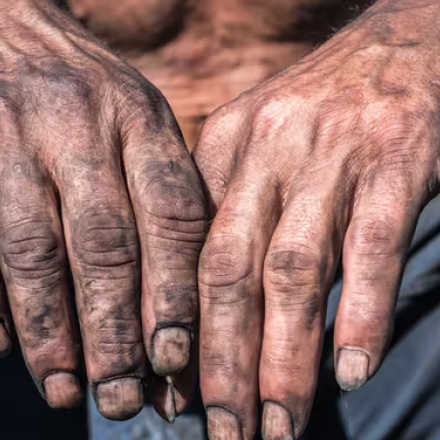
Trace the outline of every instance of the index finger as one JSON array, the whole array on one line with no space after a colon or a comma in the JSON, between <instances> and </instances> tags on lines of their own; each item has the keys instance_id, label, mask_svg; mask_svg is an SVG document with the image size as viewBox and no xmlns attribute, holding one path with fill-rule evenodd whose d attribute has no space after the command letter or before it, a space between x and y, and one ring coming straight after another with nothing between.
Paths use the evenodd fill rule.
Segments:
<instances>
[{"instance_id":1,"label":"index finger","mask_svg":"<svg viewBox=\"0 0 440 440\"><path fill-rule=\"evenodd\" d=\"M173 394L177 389L173 384L175 377L189 365L191 347L198 315L197 286L197 265L207 226L207 215L203 192L196 169L168 107L164 104L154 109L154 117L149 106L141 106L138 112L128 117L125 122L123 156L129 192L133 205L141 247L142 263L142 311L144 340L151 365L157 375L168 378L170 392L165 412L170 420L184 408L176 408L176 402L182 401ZM162 127L158 132L157 125Z\"/></svg>"}]
</instances>

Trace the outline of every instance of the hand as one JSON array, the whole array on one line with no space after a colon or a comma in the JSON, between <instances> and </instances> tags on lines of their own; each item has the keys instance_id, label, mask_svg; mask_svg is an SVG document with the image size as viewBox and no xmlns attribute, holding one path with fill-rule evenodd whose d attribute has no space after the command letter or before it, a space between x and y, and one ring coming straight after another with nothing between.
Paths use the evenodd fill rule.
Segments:
<instances>
[{"instance_id":1,"label":"hand","mask_svg":"<svg viewBox=\"0 0 440 440\"><path fill-rule=\"evenodd\" d=\"M82 394L79 376L83 349L88 377L100 412L108 418L120 419L132 417L142 408L149 364L155 373L153 391L157 410L171 421L190 397L193 370L188 366L198 308L196 273L198 256L204 236L206 220L203 195L198 176L171 111L161 94L139 74L101 45L48 1L21 0L14 2L0 0L0 105L1 113L0 180L0 263L14 322L25 359L37 385L52 407L69 407L77 404ZM12 325L8 320L4 293L1 303L0 347L4 353L10 346L6 329ZM69 279L72 272L82 340L81 348Z\"/></svg>"},{"instance_id":2,"label":"hand","mask_svg":"<svg viewBox=\"0 0 440 440\"><path fill-rule=\"evenodd\" d=\"M194 154L211 197L212 210L216 214L199 263L199 282L201 317L201 385L211 439L251 439L256 427L257 398L264 402L263 433L267 440L297 438L306 426L316 386L326 310L326 299L342 251L344 274L343 294L337 317L334 342L336 377L343 390L355 390L378 371L392 331L395 303L407 251L420 211L439 190L439 39L437 22L440 18L439 2L393 1L378 2L360 18L303 61L215 112L207 121Z\"/></svg>"}]
</instances>

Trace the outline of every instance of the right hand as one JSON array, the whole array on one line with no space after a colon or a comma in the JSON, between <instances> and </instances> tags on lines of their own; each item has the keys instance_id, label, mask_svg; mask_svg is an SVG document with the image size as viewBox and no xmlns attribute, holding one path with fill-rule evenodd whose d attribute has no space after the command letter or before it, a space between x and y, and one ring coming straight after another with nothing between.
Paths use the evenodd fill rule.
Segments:
<instances>
[{"instance_id":1,"label":"right hand","mask_svg":"<svg viewBox=\"0 0 440 440\"><path fill-rule=\"evenodd\" d=\"M79 374L83 349L88 377L100 412L108 418L123 419L135 415L142 408L147 370L154 371L154 398L158 411L170 421L182 410L190 396L193 370L189 365L197 311L196 268L206 226L204 198L198 176L171 111L163 96L137 72L98 43L95 39L46 0L0 1L0 109L1 113L0 180L0 265L15 326L26 362L37 385L52 407L70 407L78 403L82 395ZM12 325L8 317L6 294L1 292L0 350L6 353L10 347L8 332ZM73 276L76 303L82 338L82 349L69 282L69 273Z\"/></svg>"}]
</instances>

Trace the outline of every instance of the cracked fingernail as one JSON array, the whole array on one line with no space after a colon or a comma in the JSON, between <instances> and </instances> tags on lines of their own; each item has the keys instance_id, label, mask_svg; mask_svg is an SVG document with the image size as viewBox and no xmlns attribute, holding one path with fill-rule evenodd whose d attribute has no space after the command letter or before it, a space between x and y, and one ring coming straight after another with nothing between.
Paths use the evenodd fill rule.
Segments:
<instances>
[{"instance_id":1,"label":"cracked fingernail","mask_svg":"<svg viewBox=\"0 0 440 440\"><path fill-rule=\"evenodd\" d=\"M336 379L341 389L345 391L352 391L357 389L364 385L368 379L369 359L366 353L360 350L344 348L339 351L336 370Z\"/></svg>"},{"instance_id":2,"label":"cracked fingernail","mask_svg":"<svg viewBox=\"0 0 440 440\"><path fill-rule=\"evenodd\" d=\"M155 373L160 376L164 376L175 375L184 369L188 364L190 356L190 352L191 340L189 331L181 327L167 327L157 331L154 337L154 359L152 359L152 365Z\"/></svg>"},{"instance_id":3,"label":"cracked fingernail","mask_svg":"<svg viewBox=\"0 0 440 440\"><path fill-rule=\"evenodd\" d=\"M46 401L51 408L71 408L78 405L82 401L83 394L80 383L77 377L70 373L64 372L58 372L48 375L45 379L43 383Z\"/></svg>"},{"instance_id":4,"label":"cracked fingernail","mask_svg":"<svg viewBox=\"0 0 440 440\"><path fill-rule=\"evenodd\" d=\"M262 431L264 440L294 440L294 435L291 416L285 408L274 402L265 402L263 410Z\"/></svg>"},{"instance_id":5,"label":"cracked fingernail","mask_svg":"<svg viewBox=\"0 0 440 440\"><path fill-rule=\"evenodd\" d=\"M96 393L96 401L99 412L105 417L112 420L125 420L133 417L141 411L144 403L143 390L141 379L128 377L116 379L106 382L102 382L97 386Z\"/></svg>"},{"instance_id":6,"label":"cracked fingernail","mask_svg":"<svg viewBox=\"0 0 440 440\"><path fill-rule=\"evenodd\" d=\"M211 440L243 440L243 436L241 424L237 416L225 409L220 407L209 407L207 410L208 432L209 438Z\"/></svg>"},{"instance_id":7,"label":"cracked fingernail","mask_svg":"<svg viewBox=\"0 0 440 440\"><path fill-rule=\"evenodd\" d=\"M173 383L171 379L167 377L168 386L167 387L167 394L165 399L164 410L167 419L169 423L174 423L176 416L175 388Z\"/></svg>"}]
</instances>

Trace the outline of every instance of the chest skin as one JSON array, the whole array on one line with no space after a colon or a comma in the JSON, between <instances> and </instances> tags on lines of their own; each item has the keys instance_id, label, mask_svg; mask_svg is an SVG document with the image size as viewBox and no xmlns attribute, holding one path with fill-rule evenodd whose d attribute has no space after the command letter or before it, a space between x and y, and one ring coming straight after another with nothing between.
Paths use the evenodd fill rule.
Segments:
<instances>
[{"instance_id":1,"label":"chest skin","mask_svg":"<svg viewBox=\"0 0 440 440\"><path fill-rule=\"evenodd\" d=\"M151 81L160 88L169 101L181 125L189 145L193 144L203 119L218 106L233 99L243 91L268 78L300 59L366 6L372 0L162 0L68 0L71 13L96 35L104 40Z\"/></svg>"},{"instance_id":2,"label":"chest skin","mask_svg":"<svg viewBox=\"0 0 440 440\"><path fill-rule=\"evenodd\" d=\"M344 22L357 9L361 9L372 1L366 0L351 1L348 9L346 0L169 0L68 0L71 12L97 35L107 40L110 44L119 48L129 48L152 49L165 44L192 26L209 28L212 35L222 36L229 39L240 38L249 39L256 38L295 41L313 40L315 44L321 41L336 27Z\"/></svg>"}]
</instances>

